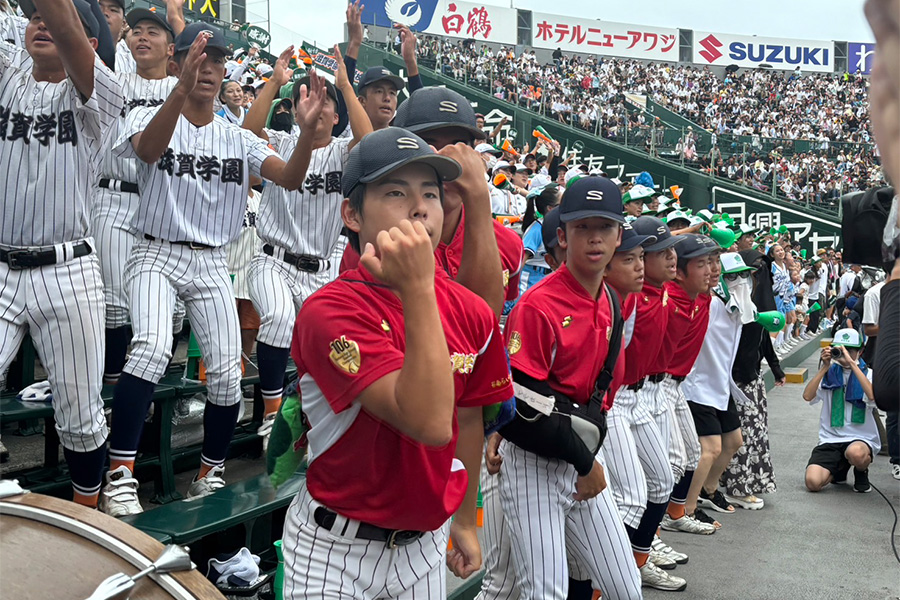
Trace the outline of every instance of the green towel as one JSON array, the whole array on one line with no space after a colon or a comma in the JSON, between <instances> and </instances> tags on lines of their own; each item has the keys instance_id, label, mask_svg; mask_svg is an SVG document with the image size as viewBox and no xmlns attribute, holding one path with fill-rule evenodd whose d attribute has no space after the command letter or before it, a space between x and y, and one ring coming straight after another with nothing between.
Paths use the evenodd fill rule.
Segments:
<instances>
[{"instance_id":1,"label":"green towel","mask_svg":"<svg viewBox=\"0 0 900 600\"><path fill-rule=\"evenodd\" d=\"M299 395L295 393L285 397L277 414L270 437L267 452L267 471L273 484L276 489L291 478L301 466L306 455L308 424L302 412L302 407Z\"/></svg>"}]
</instances>

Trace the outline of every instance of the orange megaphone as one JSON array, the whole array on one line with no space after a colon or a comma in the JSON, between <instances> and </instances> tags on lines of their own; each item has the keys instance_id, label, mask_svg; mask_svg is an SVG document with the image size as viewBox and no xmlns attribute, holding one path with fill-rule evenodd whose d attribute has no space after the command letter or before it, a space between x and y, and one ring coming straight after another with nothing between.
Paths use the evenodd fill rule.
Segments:
<instances>
[{"instance_id":1,"label":"orange megaphone","mask_svg":"<svg viewBox=\"0 0 900 600\"><path fill-rule=\"evenodd\" d=\"M502 143L501 149L505 152L517 157L519 156L518 152L515 149L509 139L507 139Z\"/></svg>"},{"instance_id":2,"label":"orange megaphone","mask_svg":"<svg viewBox=\"0 0 900 600\"><path fill-rule=\"evenodd\" d=\"M511 183L508 178L506 174L501 172L494 175L492 182L493 182L493 185L499 189L508 189L511 187Z\"/></svg>"},{"instance_id":3,"label":"orange megaphone","mask_svg":"<svg viewBox=\"0 0 900 600\"><path fill-rule=\"evenodd\" d=\"M537 126L533 131L533 136L546 142L547 143L551 143L554 141L549 135L541 126Z\"/></svg>"}]
</instances>

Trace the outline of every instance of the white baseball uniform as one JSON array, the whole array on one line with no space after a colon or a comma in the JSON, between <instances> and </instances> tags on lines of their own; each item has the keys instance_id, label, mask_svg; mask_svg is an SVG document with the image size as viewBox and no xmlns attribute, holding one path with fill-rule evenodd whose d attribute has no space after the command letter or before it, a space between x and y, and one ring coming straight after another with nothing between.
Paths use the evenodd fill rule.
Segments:
<instances>
[{"instance_id":1,"label":"white baseball uniform","mask_svg":"<svg viewBox=\"0 0 900 600\"><path fill-rule=\"evenodd\" d=\"M100 397L104 351L103 318L104 306L99 265L89 233L89 211L92 189L96 181L104 136L122 110L122 92L112 73L95 57L93 95L85 102L70 78L57 83L35 81L25 51L0 40L0 171L6 174L0 209L0 292L0 373L4 376L28 331L50 379L57 430L64 448L90 453L106 441L107 429ZM55 264L30 268L16 268L17 252L44 251L55 256Z\"/></svg>"},{"instance_id":2,"label":"white baseball uniform","mask_svg":"<svg viewBox=\"0 0 900 600\"><path fill-rule=\"evenodd\" d=\"M174 77L153 80L144 78L136 73L117 73L116 77L123 89L125 104L122 114L111 129L108 145L103 157L100 174L101 184L96 190L94 201L91 211L92 231L96 241L103 279L106 304L106 326L111 329L129 324L128 301L124 287L124 267L136 238L131 230L131 220L139 202L139 194L123 190L123 184L127 189L138 183L138 161L134 158L122 158L113 152L112 146L118 138L128 113L138 107L153 107L162 105L177 82Z\"/></svg>"},{"instance_id":3,"label":"white baseball uniform","mask_svg":"<svg viewBox=\"0 0 900 600\"><path fill-rule=\"evenodd\" d=\"M259 177L263 162L276 153L251 133L217 118L198 128L181 114L167 150L153 164L139 163L140 201L132 222L134 232L138 237L125 268L125 281L134 332L131 357L123 371L155 384L163 375L171 355L171 324L175 293L184 301L207 368L209 402L227 407L240 401L240 332L232 285L227 267L224 246L239 234L247 201L251 176ZM122 157L136 157L131 141L132 136L143 131L156 113L158 108L137 108L130 113L114 149Z\"/></svg>"},{"instance_id":4,"label":"white baseball uniform","mask_svg":"<svg viewBox=\"0 0 900 600\"><path fill-rule=\"evenodd\" d=\"M115 68L116 72L121 74L134 73L137 71L137 64L124 38L119 40L115 48Z\"/></svg>"},{"instance_id":5,"label":"white baseball uniform","mask_svg":"<svg viewBox=\"0 0 900 600\"><path fill-rule=\"evenodd\" d=\"M330 264L343 223L339 211L344 198L341 188L343 164L349 153L350 138L333 138L327 146L313 150L304 183L298 191L290 191L273 184L267 185L262 195L257 229L265 250L258 254L251 264L249 278L251 299L260 317L259 341L277 348L289 348L296 315L305 299L332 279ZM299 135L266 129L270 142L281 156L291 156L297 143ZM319 266L312 273L282 260L285 254L318 258Z\"/></svg>"}]
</instances>

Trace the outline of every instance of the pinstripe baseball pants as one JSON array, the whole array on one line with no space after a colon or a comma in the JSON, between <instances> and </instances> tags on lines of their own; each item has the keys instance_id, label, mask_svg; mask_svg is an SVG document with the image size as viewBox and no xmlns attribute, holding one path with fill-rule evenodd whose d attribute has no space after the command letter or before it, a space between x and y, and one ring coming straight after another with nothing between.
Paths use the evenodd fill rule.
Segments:
<instances>
[{"instance_id":1,"label":"pinstripe baseball pants","mask_svg":"<svg viewBox=\"0 0 900 600\"><path fill-rule=\"evenodd\" d=\"M116 328L130 324L129 305L124 283L124 275L125 265L137 238L131 231L131 218L139 200L139 195L125 192L119 192L103 188L98 188L91 214L91 227L96 243L96 250L100 263L106 309L105 327ZM174 333L181 332L185 311L184 304L180 299L176 299L172 324Z\"/></svg>"},{"instance_id":2,"label":"pinstripe baseball pants","mask_svg":"<svg viewBox=\"0 0 900 600\"><path fill-rule=\"evenodd\" d=\"M500 478L500 497L512 548L513 562L521 598L531 600L565 600L568 592L568 560L574 563L572 571L582 579L590 579L607 600L642 598L640 575L636 567L627 535L609 489L588 501L580 502L574 500L577 473L571 465L557 459L547 459L526 451L504 440L499 448L507 476ZM598 457L602 465L602 452Z\"/></svg>"},{"instance_id":3,"label":"pinstripe baseball pants","mask_svg":"<svg viewBox=\"0 0 900 600\"><path fill-rule=\"evenodd\" d=\"M306 272L277 258L260 252L251 260L248 278L250 298L260 316L260 325L257 341L278 348L289 348L297 315L304 301L316 291L330 281L330 271L315 273Z\"/></svg>"},{"instance_id":4,"label":"pinstripe baseball pants","mask_svg":"<svg viewBox=\"0 0 900 600\"><path fill-rule=\"evenodd\" d=\"M232 283L227 268L224 248L194 250L186 246L160 241L137 240L125 268L125 282L134 332L131 356L123 371L156 384L164 374L171 356L173 314L176 294L182 298L207 369L208 401L219 406L230 406L240 402L241 360L240 330Z\"/></svg>"},{"instance_id":5,"label":"pinstripe baseball pants","mask_svg":"<svg viewBox=\"0 0 900 600\"><path fill-rule=\"evenodd\" d=\"M18 270L10 269L6 262L0 262L0 383L4 380L11 363L19 349L26 333L30 333L37 353L47 371L53 397L55 427L64 448L77 452L92 452L105 443L108 433L101 396L104 351L104 303L99 262L95 253L79 258L44 267ZM92 248L95 240L86 238Z\"/></svg>"},{"instance_id":6,"label":"pinstripe baseball pants","mask_svg":"<svg viewBox=\"0 0 900 600\"><path fill-rule=\"evenodd\" d=\"M339 536L317 525L313 518L314 509L320 505L311 497L304 482L298 494L287 511L282 542L285 572L283 593L284 600L370 600L383 599L426 600L446 598L446 553L449 530L449 522L440 529L429 533L410 545L389 549L384 542L361 540ZM338 517L332 529L343 528L345 523L358 523Z\"/></svg>"},{"instance_id":7,"label":"pinstripe baseball pants","mask_svg":"<svg viewBox=\"0 0 900 600\"><path fill-rule=\"evenodd\" d=\"M669 459L678 480L686 470L695 470L699 462L700 456L700 446L695 424L685 397L680 388L680 383L667 376L662 384L670 403L671 418L670 422L671 432L669 450Z\"/></svg>"},{"instance_id":8,"label":"pinstripe baseball pants","mask_svg":"<svg viewBox=\"0 0 900 600\"><path fill-rule=\"evenodd\" d=\"M500 480L503 476L505 466L501 466L500 472L494 476L488 473L485 461L482 460L480 480L484 519L482 549L484 572L481 590L475 600L518 600L519 596L512 559L510 540L500 500Z\"/></svg>"}]
</instances>

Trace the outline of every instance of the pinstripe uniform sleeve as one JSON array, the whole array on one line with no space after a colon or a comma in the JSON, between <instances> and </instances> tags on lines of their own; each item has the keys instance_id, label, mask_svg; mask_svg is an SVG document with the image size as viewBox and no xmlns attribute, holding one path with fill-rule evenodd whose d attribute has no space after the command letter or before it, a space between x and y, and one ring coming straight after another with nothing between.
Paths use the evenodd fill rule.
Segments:
<instances>
[{"instance_id":1,"label":"pinstripe uniform sleeve","mask_svg":"<svg viewBox=\"0 0 900 600\"><path fill-rule=\"evenodd\" d=\"M95 139L102 139L105 132L119 119L125 104L123 90L121 84L95 53L93 70L94 80L93 93L91 97L84 101L74 85L71 86L76 97L75 107L78 112L83 114L88 113L97 115L99 128L96 132L89 130L85 132Z\"/></svg>"},{"instance_id":2,"label":"pinstripe uniform sleeve","mask_svg":"<svg viewBox=\"0 0 900 600\"><path fill-rule=\"evenodd\" d=\"M139 159L131 143L131 138L144 130L158 110L158 107L140 107L132 110L128 115L117 139L113 142L111 151L115 157L128 159Z\"/></svg>"},{"instance_id":3,"label":"pinstripe uniform sleeve","mask_svg":"<svg viewBox=\"0 0 900 600\"><path fill-rule=\"evenodd\" d=\"M244 140L248 162L248 167L251 174L257 177L261 177L261 168L266 159L274 156L279 157L278 153L270 148L265 141L257 137L251 132L247 130L240 130Z\"/></svg>"}]
</instances>

